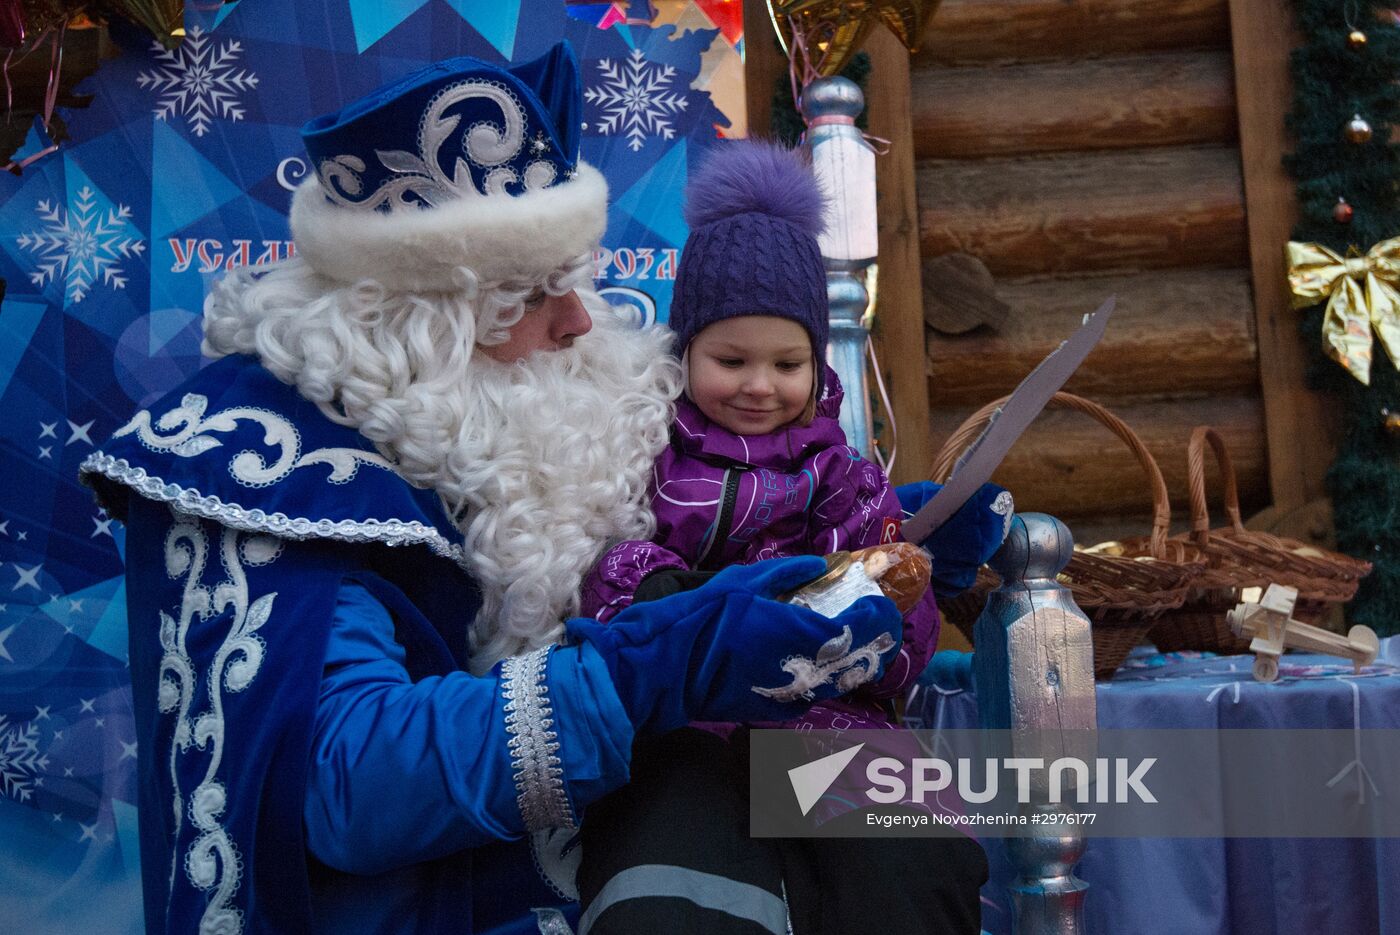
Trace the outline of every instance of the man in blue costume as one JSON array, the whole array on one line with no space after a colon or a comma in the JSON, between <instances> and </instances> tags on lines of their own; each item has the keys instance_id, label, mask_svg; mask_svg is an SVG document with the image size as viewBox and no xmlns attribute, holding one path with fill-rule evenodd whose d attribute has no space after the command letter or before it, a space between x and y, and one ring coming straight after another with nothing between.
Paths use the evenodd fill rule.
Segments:
<instances>
[{"instance_id":1,"label":"man in blue costume","mask_svg":"<svg viewBox=\"0 0 1400 935\"><path fill-rule=\"evenodd\" d=\"M588 804L626 782L632 743L694 721L782 720L799 714L806 702L776 703L753 689L788 684L784 658L815 655L831 639L899 646L900 615L884 597L864 598L833 620L775 599L825 568L814 556L726 570L700 588L629 609L606 627L575 617L579 580L610 543L651 533L645 498L652 458L664 444L679 377L663 330L630 327L591 292L591 256L606 223L606 186L599 172L577 159L581 109L577 64L565 45L509 70L466 58L440 62L304 128L314 174L294 195L291 221L298 256L270 270L235 272L215 288L206 305L206 351L218 361L123 426L81 468L109 510L126 521L131 670L139 744L141 854L146 922L149 932L450 932L535 930L530 908L567 903L570 883L563 847ZM542 911L538 927L564 924Z\"/></svg>"}]
</instances>

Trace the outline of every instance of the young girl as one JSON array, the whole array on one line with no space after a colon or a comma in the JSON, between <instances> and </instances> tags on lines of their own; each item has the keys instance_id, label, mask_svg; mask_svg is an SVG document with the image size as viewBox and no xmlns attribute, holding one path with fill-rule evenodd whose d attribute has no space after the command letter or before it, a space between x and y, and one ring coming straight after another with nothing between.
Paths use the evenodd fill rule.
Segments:
<instances>
[{"instance_id":1,"label":"young girl","mask_svg":"<svg viewBox=\"0 0 1400 935\"><path fill-rule=\"evenodd\" d=\"M651 541L624 541L607 552L583 586L582 614L605 621L641 597L660 596L684 586L685 575L777 557L855 549L897 539L902 507L885 474L848 445L837 420L843 390L825 361L828 324L825 272L817 243L824 206L818 185L800 154L765 143L729 143L696 174L687 193L686 215L692 231L682 255L669 316L687 379L668 446L654 465L651 500L658 527ZM748 838L747 778L735 725L694 725L634 751L632 783L591 807L584 825L579 887L591 932L783 932L788 911L796 932L977 932L977 890L986 864L976 845L963 839L892 840L837 838L782 842ZM907 614L898 654L886 654L883 675L838 700L815 706L797 723L771 726L843 730L893 727L890 701L910 687L935 650L939 622L932 588ZM977 568L999 545L1011 517L1010 496L989 484L940 534L934 550L934 576Z\"/></svg>"}]
</instances>

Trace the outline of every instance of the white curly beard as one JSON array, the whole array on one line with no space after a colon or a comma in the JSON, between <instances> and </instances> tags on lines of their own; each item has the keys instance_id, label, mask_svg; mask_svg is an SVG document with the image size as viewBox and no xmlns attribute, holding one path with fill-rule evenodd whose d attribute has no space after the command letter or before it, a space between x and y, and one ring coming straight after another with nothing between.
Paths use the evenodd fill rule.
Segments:
<instances>
[{"instance_id":1,"label":"white curly beard","mask_svg":"<svg viewBox=\"0 0 1400 935\"><path fill-rule=\"evenodd\" d=\"M567 349L539 354L515 365L502 365L478 355L470 379L472 408L462 442L451 454L453 479L469 505L458 525L465 535L470 566L483 592L483 606L471 628L472 671L483 672L498 660L560 639L565 618L577 613L581 580L608 547L620 539L648 538L655 528L647 494L653 460L667 442L678 372L666 351L670 333L659 330L643 332L617 323L610 312L594 313L595 328Z\"/></svg>"}]
</instances>

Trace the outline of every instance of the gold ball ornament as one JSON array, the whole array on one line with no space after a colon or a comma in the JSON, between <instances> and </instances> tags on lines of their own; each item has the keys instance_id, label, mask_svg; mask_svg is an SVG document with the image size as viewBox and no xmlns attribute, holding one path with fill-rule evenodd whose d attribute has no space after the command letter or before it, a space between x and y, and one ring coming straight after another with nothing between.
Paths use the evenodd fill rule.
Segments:
<instances>
[{"instance_id":1,"label":"gold ball ornament","mask_svg":"<svg viewBox=\"0 0 1400 935\"><path fill-rule=\"evenodd\" d=\"M1354 29L1349 32L1346 40L1348 45L1352 50L1359 51L1363 49L1367 44L1368 39L1365 33L1358 29Z\"/></svg>"},{"instance_id":2,"label":"gold ball ornament","mask_svg":"<svg viewBox=\"0 0 1400 935\"><path fill-rule=\"evenodd\" d=\"M1344 132L1345 139L1349 142L1355 144L1364 144L1371 140L1373 133L1371 125L1357 113L1346 125Z\"/></svg>"}]
</instances>

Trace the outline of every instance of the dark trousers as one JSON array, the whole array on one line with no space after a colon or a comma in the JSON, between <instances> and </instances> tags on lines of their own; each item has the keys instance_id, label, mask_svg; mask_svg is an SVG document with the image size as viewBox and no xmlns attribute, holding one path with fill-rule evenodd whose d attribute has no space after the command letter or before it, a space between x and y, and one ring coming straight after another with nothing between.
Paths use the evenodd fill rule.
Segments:
<instances>
[{"instance_id":1,"label":"dark trousers","mask_svg":"<svg viewBox=\"0 0 1400 935\"><path fill-rule=\"evenodd\" d=\"M677 935L784 935L789 917L794 935L977 935L980 931L979 890L989 874L981 846L967 837L762 839L749 837L748 776L742 751L713 734L686 728L635 748L630 784L588 807L582 830L582 862L577 876L583 912L580 935L648 935L657 931ZM843 819L863 823L863 812Z\"/></svg>"}]
</instances>

